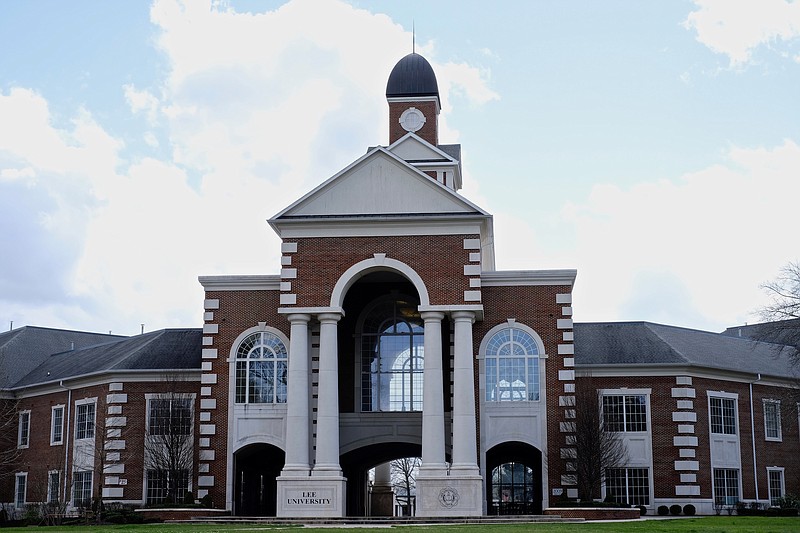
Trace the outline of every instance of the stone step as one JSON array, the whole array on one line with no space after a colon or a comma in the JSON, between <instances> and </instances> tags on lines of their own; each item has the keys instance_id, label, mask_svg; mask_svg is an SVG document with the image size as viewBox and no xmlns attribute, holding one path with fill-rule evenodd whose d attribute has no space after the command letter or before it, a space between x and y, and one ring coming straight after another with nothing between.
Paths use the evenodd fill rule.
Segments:
<instances>
[{"instance_id":1,"label":"stone step","mask_svg":"<svg viewBox=\"0 0 800 533\"><path fill-rule=\"evenodd\" d=\"M556 515L506 515L502 516L458 517L339 517L320 518L258 517L236 516L203 518L197 517L190 520L174 520L169 522L215 523L251 523L277 525L295 525L299 524L316 525L414 525L437 524L484 524L501 523L507 524L516 523L565 523L584 522L583 518L566 518Z\"/></svg>"}]
</instances>

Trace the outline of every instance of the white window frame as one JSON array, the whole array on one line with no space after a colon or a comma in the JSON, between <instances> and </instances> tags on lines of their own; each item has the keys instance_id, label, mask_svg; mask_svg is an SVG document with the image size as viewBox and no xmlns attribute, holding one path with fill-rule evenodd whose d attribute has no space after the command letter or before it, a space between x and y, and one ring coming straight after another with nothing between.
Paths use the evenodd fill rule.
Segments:
<instances>
[{"instance_id":1,"label":"white window frame","mask_svg":"<svg viewBox=\"0 0 800 533\"><path fill-rule=\"evenodd\" d=\"M74 426L74 435L75 441L84 441L82 442L93 441L96 437L97 423L97 397L89 398L75 401ZM92 428L92 434L91 436L79 438L78 435L79 428L78 423L79 408L89 404L94 404L94 415Z\"/></svg>"},{"instance_id":2,"label":"white window frame","mask_svg":"<svg viewBox=\"0 0 800 533\"><path fill-rule=\"evenodd\" d=\"M715 435L725 435L731 437L735 437L739 438L740 429L739 418L739 413L738 394L734 393L729 393L718 391L708 391L708 411L709 433ZM713 431L712 413L711 409L712 409L711 403L714 398L722 400L732 400L734 407L733 419L734 425L734 433L721 433Z\"/></svg>"},{"instance_id":3,"label":"white window frame","mask_svg":"<svg viewBox=\"0 0 800 533\"><path fill-rule=\"evenodd\" d=\"M14 495L14 507L17 509L23 509L27 503L27 482L28 472L20 472L15 474ZM23 498L21 502L18 500L20 480L25 480L23 481L24 485L23 487L22 494Z\"/></svg>"},{"instance_id":4,"label":"white window frame","mask_svg":"<svg viewBox=\"0 0 800 533\"><path fill-rule=\"evenodd\" d=\"M598 391L600 395L600 400L601 416L606 416L603 411L604 397L621 396L623 399L622 403L623 407L623 430L613 432L620 434L651 434L651 415L650 396L653 389L647 388L641 389L601 389ZM644 397L645 405L646 429L642 431L636 431L628 430L628 415L627 406L625 402L625 397Z\"/></svg>"},{"instance_id":5,"label":"white window frame","mask_svg":"<svg viewBox=\"0 0 800 533\"><path fill-rule=\"evenodd\" d=\"M18 434L17 443L17 448L22 449L29 448L30 444L31 410L24 410L19 412ZM23 419L26 419L25 427L23 427Z\"/></svg>"},{"instance_id":6,"label":"white window frame","mask_svg":"<svg viewBox=\"0 0 800 533\"><path fill-rule=\"evenodd\" d=\"M480 370L479 385L480 402L488 406L495 405L501 405L511 409L515 405L529 404L530 405L543 403L546 393L545 362L548 358L543 342L539 334L531 327L514 319L509 319L494 326L486 333L481 341L477 357L480 361ZM487 356L489 344L496 334L505 329L516 329L530 335L536 345L538 354L525 354L526 381L528 368L534 358L538 367L538 381L536 385L538 390L538 399L529 400L530 390L530 384L526 383L526 399L518 399L502 400L498 398L487 399L488 389L496 386L497 382L490 384L487 369L492 360L497 360L497 356ZM495 378L499 380L499 372Z\"/></svg>"},{"instance_id":7,"label":"white window frame","mask_svg":"<svg viewBox=\"0 0 800 533\"><path fill-rule=\"evenodd\" d=\"M47 492L47 503L56 503L60 500L61 470L49 470L47 474L48 485ZM52 477L55 473L58 477L54 486ZM55 498L52 497L55 495Z\"/></svg>"},{"instance_id":8,"label":"white window frame","mask_svg":"<svg viewBox=\"0 0 800 533\"><path fill-rule=\"evenodd\" d=\"M780 400L772 399L765 399L762 400L763 406L765 441L782 442L781 408L781 404ZM769 433L767 413L767 405L775 406L776 410L775 415L775 425L777 429L777 436L770 436Z\"/></svg>"},{"instance_id":9,"label":"white window frame","mask_svg":"<svg viewBox=\"0 0 800 533\"><path fill-rule=\"evenodd\" d=\"M63 445L64 441L65 418L65 406L62 404L51 406L51 421L50 446ZM59 409L61 412L60 439L56 440L56 419L55 414Z\"/></svg>"},{"instance_id":10,"label":"white window frame","mask_svg":"<svg viewBox=\"0 0 800 533\"><path fill-rule=\"evenodd\" d=\"M90 474L89 495L87 499L91 499L93 494L94 484L94 470L75 470L72 474L71 494L72 504L73 507L77 507L80 502L75 502L75 494L76 474Z\"/></svg>"},{"instance_id":11,"label":"white window frame","mask_svg":"<svg viewBox=\"0 0 800 533\"><path fill-rule=\"evenodd\" d=\"M775 506L778 505L772 502L786 495L785 483L785 476L783 467L767 467L767 481L768 491L770 506ZM772 485L770 478L770 474L779 472L780 478L780 488L781 494L773 498Z\"/></svg>"}]
</instances>

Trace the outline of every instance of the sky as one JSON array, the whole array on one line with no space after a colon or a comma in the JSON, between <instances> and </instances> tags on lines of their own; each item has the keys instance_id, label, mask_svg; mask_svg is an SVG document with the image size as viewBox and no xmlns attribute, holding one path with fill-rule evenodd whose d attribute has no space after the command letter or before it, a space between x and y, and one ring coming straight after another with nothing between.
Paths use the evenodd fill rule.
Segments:
<instances>
[{"instance_id":1,"label":"sky","mask_svg":"<svg viewBox=\"0 0 800 533\"><path fill-rule=\"evenodd\" d=\"M434 67L441 93L440 142L462 144L463 195L493 214L498 270L578 269L572 304L576 322L642 320L713 331L757 320L756 310L767 301L761 284L775 278L783 264L800 259L797 212L800 195L800 1L497 1L368 1L364 0L208 1L6 0L0 3L0 330L30 325L125 334L202 324L202 275L277 274L280 268L280 241L265 221L378 144L389 142L385 83L394 64L415 47Z\"/></svg>"}]
</instances>

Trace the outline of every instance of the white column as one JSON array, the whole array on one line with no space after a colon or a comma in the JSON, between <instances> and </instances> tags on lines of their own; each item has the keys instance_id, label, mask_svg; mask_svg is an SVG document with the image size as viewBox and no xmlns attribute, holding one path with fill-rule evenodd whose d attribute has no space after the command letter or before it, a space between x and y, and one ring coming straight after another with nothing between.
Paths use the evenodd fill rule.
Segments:
<instances>
[{"instance_id":1,"label":"white column","mask_svg":"<svg viewBox=\"0 0 800 533\"><path fill-rule=\"evenodd\" d=\"M445 447L443 387L442 350L441 321L444 317L444 313L431 311L421 313L421 317L424 321L424 353L422 439L422 464L420 468L420 476L442 474L446 472L445 455Z\"/></svg>"},{"instance_id":2,"label":"white column","mask_svg":"<svg viewBox=\"0 0 800 533\"><path fill-rule=\"evenodd\" d=\"M478 474L477 457L474 378L474 360L472 336L472 325L474 321L474 313L470 311L457 311L452 313L454 324L454 387L453 410L453 439L452 474Z\"/></svg>"},{"instance_id":3,"label":"white column","mask_svg":"<svg viewBox=\"0 0 800 533\"><path fill-rule=\"evenodd\" d=\"M310 469L309 379L310 381L309 361L308 323L311 315L305 314L292 314L287 317L291 325L290 342L288 357L288 369L286 431L286 461L281 476L301 477L309 475Z\"/></svg>"},{"instance_id":4,"label":"white column","mask_svg":"<svg viewBox=\"0 0 800 533\"><path fill-rule=\"evenodd\" d=\"M392 483L391 482L391 462L388 462L377 465L375 468L375 477L373 486L390 487Z\"/></svg>"},{"instance_id":5,"label":"white column","mask_svg":"<svg viewBox=\"0 0 800 533\"><path fill-rule=\"evenodd\" d=\"M339 414L338 391L338 345L337 324L341 317L339 313L325 313L318 316L320 323L320 351L318 395L316 449L316 459L312 476L342 476L339 460Z\"/></svg>"}]
</instances>

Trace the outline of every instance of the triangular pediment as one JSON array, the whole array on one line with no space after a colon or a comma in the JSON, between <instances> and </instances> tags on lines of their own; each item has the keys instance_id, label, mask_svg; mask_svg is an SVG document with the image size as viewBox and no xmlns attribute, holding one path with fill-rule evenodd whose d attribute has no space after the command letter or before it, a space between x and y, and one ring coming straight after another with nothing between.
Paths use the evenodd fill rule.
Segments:
<instances>
[{"instance_id":1,"label":"triangular pediment","mask_svg":"<svg viewBox=\"0 0 800 533\"><path fill-rule=\"evenodd\" d=\"M424 161L436 161L458 163L452 157L414 134L409 133L388 147L389 151L404 160L409 162Z\"/></svg>"},{"instance_id":2,"label":"triangular pediment","mask_svg":"<svg viewBox=\"0 0 800 533\"><path fill-rule=\"evenodd\" d=\"M272 220L313 217L344 217L351 216L473 214L487 216L486 212L382 147L377 147L342 171L325 182L277 215Z\"/></svg>"}]
</instances>

